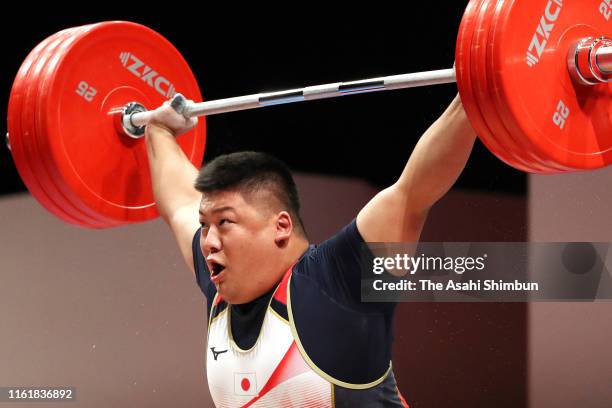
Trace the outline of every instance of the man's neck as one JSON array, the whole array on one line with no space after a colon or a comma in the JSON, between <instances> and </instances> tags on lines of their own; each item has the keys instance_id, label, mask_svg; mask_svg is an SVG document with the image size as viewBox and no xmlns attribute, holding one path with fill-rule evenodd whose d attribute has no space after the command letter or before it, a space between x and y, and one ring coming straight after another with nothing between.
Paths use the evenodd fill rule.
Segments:
<instances>
[{"instance_id":1,"label":"man's neck","mask_svg":"<svg viewBox=\"0 0 612 408\"><path fill-rule=\"evenodd\" d=\"M289 241L288 246L284 252L284 255L282 261L282 271L279 271L279 280L283 276L286 271L305 253L309 246L309 241L305 238L299 237L295 237Z\"/></svg>"},{"instance_id":2,"label":"man's neck","mask_svg":"<svg viewBox=\"0 0 612 408\"><path fill-rule=\"evenodd\" d=\"M280 282L284 275L297 261L307 250L309 246L309 241L305 238L293 236L290 240L286 247L282 252L282 256L271 270L275 274L269 275L273 280L269 281L272 286L263 293L258 294L258 298L263 296L275 287ZM252 303L256 298L242 304Z\"/></svg>"}]
</instances>

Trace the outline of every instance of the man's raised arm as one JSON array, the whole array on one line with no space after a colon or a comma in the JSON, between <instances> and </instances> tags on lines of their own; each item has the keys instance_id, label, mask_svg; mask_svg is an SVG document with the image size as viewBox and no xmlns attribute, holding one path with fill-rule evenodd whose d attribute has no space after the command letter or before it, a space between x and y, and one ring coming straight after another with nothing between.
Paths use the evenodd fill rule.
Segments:
<instances>
[{"instance_id":1,"label":"man's raised arm","mask_svg":"<svg viewBox=\"0 0 612 408\"><path fill-rule=\"evenodd\" d=\"M366 242L413 242L418 241L429 210L453 185L464 168L471 152L476 136L468 120L458 95L442 115L424 134L418 142L397 182L374 197L360 212L357 217L357 227Z\"/></svg>"},{"instance_id":2,"label":"man's raised arm","mask_svg":"<svg viewBox=\"0 0 612 408\"><path fill-rule=\"evenodd\" d=\"M166 102L163 106L157 109L146 128L145 136L154 197L158 210L163 218L172 229L182 254L190 270L194 272L193 258L191 246L194 233L199 227L198 211L201 195L193 186L199 172L188 159L174 138L192 128L197 124L197 118L188 119L174 111Z\"/></svg>"}]
</instances>

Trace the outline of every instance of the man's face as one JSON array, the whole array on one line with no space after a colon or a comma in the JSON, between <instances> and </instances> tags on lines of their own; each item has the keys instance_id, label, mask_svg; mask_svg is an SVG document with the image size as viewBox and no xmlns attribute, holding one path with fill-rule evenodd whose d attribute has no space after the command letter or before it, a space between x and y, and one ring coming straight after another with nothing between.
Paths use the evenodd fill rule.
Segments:
<instances>
[{"instance_id":1,"label":"man's face","mask_svg":"<svg viewBox=\"0 0 612 408\"><path fill-rule=\"evenodd\" d=\"M223 299L230 303L239 304L248 302L266 293L275 283L275 271L271 269L270 260L278 257L277 236L277 214L256 202L257 192L248 202L239 191L221 191L203 194L200 206L200 222L202 226L200 245L211 275L211 279Z\"/></svg>"}]
</instances>

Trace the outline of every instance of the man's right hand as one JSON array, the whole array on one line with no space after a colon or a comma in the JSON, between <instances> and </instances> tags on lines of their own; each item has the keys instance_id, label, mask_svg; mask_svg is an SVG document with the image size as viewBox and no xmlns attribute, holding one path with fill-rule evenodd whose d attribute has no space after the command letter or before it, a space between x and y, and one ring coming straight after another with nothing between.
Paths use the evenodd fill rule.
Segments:
<instances>
[{"instance_id":1,"label":"man's right hand","mask_svg":"<svg viewBox=\"0 0 612 408\"><path fill-rule=\"evenodd\" d=\"M188 118L177 112L170 106L170 102L166 101L162 106L153 111L146 129L148 131L152 128L159 128L168 132L175 137L187 132L192 129L197 125L198 121L197 117Z\"/></svg>"}]
</instances>

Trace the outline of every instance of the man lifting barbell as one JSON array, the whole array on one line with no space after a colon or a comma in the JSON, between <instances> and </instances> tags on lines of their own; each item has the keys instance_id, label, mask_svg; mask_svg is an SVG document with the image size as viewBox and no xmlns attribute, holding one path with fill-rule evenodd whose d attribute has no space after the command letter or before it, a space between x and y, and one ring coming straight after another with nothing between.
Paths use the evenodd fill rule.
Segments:
<instances>
[{"instance_id":1,"label":"man lifting barbell","mask_svg":"<svg viewBox=\"0 0 612 408\"><path fill-rule=\"evenodd\" d=\"M271 402L328 404L333 397L337 406L373 405L370 398L401 406L404 402L396 389L390 362L392 305L359 303L357 254L362 241L417 241L429 208L448 190L464 167L476 134L499 159L520 170L543 174L600 168L612 163L612 120L610 106L612 70L612 28L599 0L570 3L554 0L534 2L471 0L463 17L456 48L456 69L393 76L196 103L174 94L179 89L188 99L201 100L199 88L189 67L175 48L154 31L134 23L109 22L68 29L47 38L28 55L14 82L9 105L9 141L17 168L32 194L51 212L66 222L90 228L103 228L152 219L160 213L171 226L181 250L209 303L208 379L216 404L243 405ZM279 104L456 81L460 95L419 141L397 183L380 193L357 214L356 220L319 246L310 246L299 217L299 203L290 174L280 161L257 153L238 153L217 158L198 172L205 145L205 124L194 117ZM169 98L172 103L147 112Z\"/></svg>"},{"instance_id":2,"label":"man lifting barbell","mask_svg":"<svg viewBox=\"0 0 612 408\"><path fill-rule=\"evenodd\" d=\"M173 231L186 262L195 272L198 284L207 299L209 317L207 363L207 376L213 399L218 406L247 406L259 400L264 406L290 400L297 406L330 406L333 400L337 406L406 406L397 389L390 363L394 304L360 303L361 246L365 242L417 242L429 209L453 184L464 167L476 137L458 97L420 140L398 181L377 195L360 211L355 220L331 238L317 246L310 246L299 213L299 201L295 184L285 165L276 159L260 153L244 152L217 157L198 172L177 144L174 138L196 126L196 120L185 118L167 104L151 113L146 134L153 188L158 209ZM237 377L234 373L253 373Z\"/></svg>"}]
</instances>

